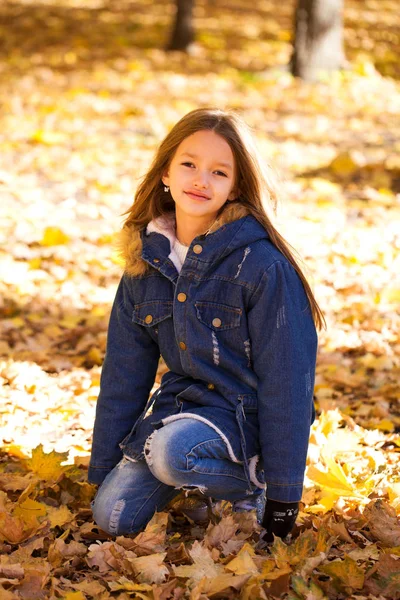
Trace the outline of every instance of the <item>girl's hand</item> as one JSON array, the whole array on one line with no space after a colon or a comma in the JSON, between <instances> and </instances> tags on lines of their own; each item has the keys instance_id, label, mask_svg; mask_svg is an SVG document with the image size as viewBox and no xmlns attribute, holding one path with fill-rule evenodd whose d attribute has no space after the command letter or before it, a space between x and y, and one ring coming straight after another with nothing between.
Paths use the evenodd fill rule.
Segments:
<instances>
[{"instance_id":1,"label":"girl's hand","mask_svg":"<svg viewBox=\"0 0 400 600\"><path fill-rule=\"evenodd\" d=\"M274 535L284 539L293 529L299 509L299 502L286 503L273 500L267 499L262 525L266 531L263 538L266 542L274 542Z\"/></svg>"}]
</instances>

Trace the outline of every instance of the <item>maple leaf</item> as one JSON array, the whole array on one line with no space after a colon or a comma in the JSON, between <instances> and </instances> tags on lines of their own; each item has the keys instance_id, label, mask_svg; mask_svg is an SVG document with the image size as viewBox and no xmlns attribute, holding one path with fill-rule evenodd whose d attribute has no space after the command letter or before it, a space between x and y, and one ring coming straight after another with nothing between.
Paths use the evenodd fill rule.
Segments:
<instances>
[{"instance_id":1,"label":"maple leaf","mask_svg":"<svg viewBox=\"0 0 400 600\"><path fill-rule=\"evenodd\" d=\"M210 523L207 529L204 541L204 545L210 548L215 547L222 547L222 543L235 541L235 534L239 527L239 524L234 520L232 515L227 516L222 518L218 524L214 525Z\"/></svg>"},{"instance_id":2,"label":"maple leaf","mask_svg":"<svg viewBox=\"0 0 400 600\"><path fill-rule=\"evenodd\" d=\"M224 568L223 566L214 562L210 550L196 540L193 544L192 548L188 551L193 561L193 565L189 565L173 566L174 573L177 577L190 578L189 586L191 587L200 581L204 576L208 579L213 579L223 572Z\"/></svg>"},{"instance_id":3,"label":"maple leaf","mask_svg":"<svg viewBox=\"0 0 400 600\"><path fill-rule=\"evenodd\" d=\"M85 545L76 541L72 541L68 544L61 538L57 538L54 542L49 548L48 553L48 558L49 562L54 566L52 567L57 567L64 563L68 560L75 558L77 556L83 556L87 553L87 549Z\"/></svg>"},{"instance_id":4,"label":"maple leaf","mask_svg":"<svg viewBox=\"0 0 400 600\"><path fill-rule=\"evenodd\" d=\"M357 562L345 555L344 560L335 560L319 567L319 571L331 576L338 585L340 589L350 593L354 590L359 590L363 589L365 576L363 569L357 565Z\"/></svg>"},{"instance_id":5,"label":"maple leaf","mask_svg":"<svg viewBox=\"0 0 400 600\"><path fill-rule=\"evenodd\" d=\"M165 548L166 530L168 522L168 513L163 512L159 513L156 512L146 526L145 530L132 539L121 537L117 537L116 542L125 548L134 551L137 556L152 554L156 552L163 552Z\"/></svg>"},{"instance_id":6,"label":"maple leaf","mask_svg":"<svg viewBox=\"0 0 400 600\"><path fill-rule=\"evenodd\" d=\"M25 461L26 468L36 474L42 479L49 482L56 482L59 478L66 470L63 466L62 468L60 463L68 459L68 452L59 453L53 450L51 453L43 453L43 445L41 444L32 450L32 457Z\"/></svg>"},{"instance_id":7,"label":"maple leaf","mask_svg":"<svg viewBox=\"0 0 400 600\"><path fill-rule=\"evenodd\" d=\"M29 524L26 523L23 516L15 515L17 516L12 515L5 509L0 506L0 540L2 539L14 544L20 543L30 538L35 533L44 525L41 524L30 515L29 518Z\"/></svg>"},{"instance_id":8,"label":"maple leaf","mask_svg":"<svg viewBox=\"0 0 400 600\"><path fill-rule=\"evenodd\" d=\"M314 554L316 543L315 536L312 531L306 530L297 538L293 544L289 545L285 544L279 537L275 537L274 542L271 547L271 553L279 568L284 568L288 565L294 566L301 563Z\"/></svg>"},{"instance_id":9,"label":"maple leaf","mask_svg":"<svg viewBox=\"0 0 400 600\"><path fill-rule=\"evenodd\" d=\"M89 551L86 560L90 567L95 566L99 568L100 574L113 569L117 570L122 568L122 560L134 558L137 556L133 552L125 550L122 546L114 542L105 542L103 543L91 544L89 547Z\"/></svg>"},{"instance_id":10,"label":"maple leaf","mask_svg":"<svg viewBox=\"0 0 400 600\"><path fill-rule=\"evenodd\" d=\"M233 572L237 575L241 575L249 573L258 573L258 569L256 565L252 559L255 553L254 549L248 544L246 543L241 549L235 558L225 565L226 569Z\"/></svg>"},{"instance_id":11,"label":"maple leaf","mask_svg":"<svg viewBox=\"0 0 400 600\"><path fill-rule=\"evenodd\" d=\"M379 540L384 546L400 546L400 523L397 517L396 510L387 503L380 499L372 502L365 508L363 515L367 522L371 534L375 540Z\"/></svg>"},{"instance_id":12,"label":"maple leaf","mask_svg":"<svg viewBox=\"0 0 400 600\"><path fill-rule=\"evenodd\" d=\"M166 556L166 552L162 553L155 553L150 555L133 558L128 559L139 582L146 583L155 583L157 584L162 583L169 574L169 570L163 562Z\"/></svg>"},{"instance_id":13,"label":"maple leaf","mask_svg":"<svg viewBox=\"0 0 400 600\"><path fill-rule=\"evenodd\" d=\"M27 497L23 502L17 504L13 512L14 516L19 517L24 521L25 527L29 528L36 529L40 526L39 517L45 516L47 513L47 507L43 504Z\"/></svg>"},{"instance_id":14,"label":"maple leaf","mask_svg":"<svg viewBox=\"0 0 400 600\"><path fill-rule=\"evenodd\" d=\"M67 506L63 505L57 508L53 507L47 507L47 515L49 519L52 528L56 527L60 527L70 522L75 518L73 514L68 508Z\"/></svg>"}]
</instances>

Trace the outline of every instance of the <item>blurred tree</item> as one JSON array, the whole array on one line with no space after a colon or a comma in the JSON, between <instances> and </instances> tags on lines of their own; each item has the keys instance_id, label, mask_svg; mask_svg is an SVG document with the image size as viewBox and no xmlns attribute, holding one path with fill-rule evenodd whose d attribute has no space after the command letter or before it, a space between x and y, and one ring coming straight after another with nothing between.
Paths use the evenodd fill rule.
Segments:
<instances>
[{"instance_id":1,"label":"blurred tree","mask_svg":"<svg viewBox=\"0 0 400 600\"><path fill-rule=\"evenodd\" d=\"M343 44L343 0L298 0L295 12L294 25L294 44L290 67L292 74L308 81L317 80L320 70L336 70L342 68L345 63ZM194 40L193 13L195 0L176 0L176 9L175 20L171 36L166 49L187 51L189 46Z\"/></svg>"},{"instance_id":2,"label":"blurred tree","mask_svg":"<svg viewBox=\"0 0 400 600\"><path fill-rule=\"evenodd\" d=\"M175 21L171 37L167 46L167 50L179 50L186 51L188 47L194 40L193 16L194 0L176 0L176 10Z\"/></svg>"},{"instance_id":3,"label":"blurred tree","mask_svg":"<svg viewBox=\"0 0 400 600\"><path fill-rule=\"evenodd\" d=\"M290 66L292 74L306 80L311 81L317 79L319 70L336 70L342 68L345 63L343 44L343 0L298 0L295 15L295 27L294 46Z\"/></svg>"}]
</instances>

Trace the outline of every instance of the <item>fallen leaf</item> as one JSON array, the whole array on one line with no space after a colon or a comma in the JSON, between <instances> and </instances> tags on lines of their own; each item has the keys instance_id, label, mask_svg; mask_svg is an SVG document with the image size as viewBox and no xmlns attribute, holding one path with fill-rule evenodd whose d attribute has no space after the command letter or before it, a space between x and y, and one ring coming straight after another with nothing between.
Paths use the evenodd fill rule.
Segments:
<instances>
[{"instance_id":1,"label":"fallen leaf","mask_svg":"<svg viewBox=\"0 0 400 600\"><path fill-rule=\"evenodd\" d=\"M235 541L234 536L240 525L234 520L232 514L222 518L218 524L214 525L210 523L207 529L204 541L205 546L210 548L215 547L222 547L223 543Z\"/></svg>"},{"instance_id":2,"label":"fallen leaf","mask_svg":"<svg viewBox=\"0 0 400 600\"><path fill-rule=\"evenodd\" d=\"M146 583L162 583L169 574L169 570L163 562L166 556L166 552L162 553L157 553L145 556L129 559L130 564L132 565L136 576L139 582Z\"/></svg>"},{"instance_id":3,"label":"fallen leaf","mask_svg":"<svg viewBox=\"0 0 400 600\"><path fill-rule=\"evenodd\" d=\"M340 587L346 591L351 590L359 590L363 589L365 576L363 569L357 565L356 561L350 558L346 555L343 560L335 560L319 567L319 571L320 571L332 577L340 586Z\"/></svg>"},{"instance_id":4,"label":"fallen leaf","mask_svg":"<svg viewBox=\"0 0 400 600\"><path fill-rule=\"evenodd\" d=\"M35 473L42 479L46 481L57 481L65 469L61 466L61 462L65 461L68 457L68 452L59 453L55 451L48 453L43 453L43 445L41 444L33 449L31 458L26 460L25 464L27 469Z\"/></svg>"},{"instance_id":5,"label":"fallen leaf","mask_svg":"<svg viewBox=\"0 0 400 600\"><path fill-rule=\"evenodd\" d=\"M387 503L380 499L378 499L367 506L364 512L364 517L367 521L369 530L374 539L386 546L400 546L400 523L397 517L396 510Z\"/></svg>"}]
</instances>

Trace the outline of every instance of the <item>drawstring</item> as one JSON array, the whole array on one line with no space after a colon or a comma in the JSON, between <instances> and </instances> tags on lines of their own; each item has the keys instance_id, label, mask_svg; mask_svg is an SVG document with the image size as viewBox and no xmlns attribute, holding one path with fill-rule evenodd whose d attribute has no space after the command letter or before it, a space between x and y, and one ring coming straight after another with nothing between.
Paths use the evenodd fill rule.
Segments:
<instances>
[{"instance_id":1,"label":"drawstring","mask_svg":"<svg viewBox=\"0 0 400 600\"><path fill-rule=\"evenodd\" d=\"M240 432L240 436L241 448L243 456L244 469L246 478L249 488L246 492L247 495L253 494L251 483L249 466L247 458L247 454L246 441L244 433L243 424L246 420L246 416L244 410L242 402L239 402L236 408L236 418Z\"/></svg>"}]
</instances>

